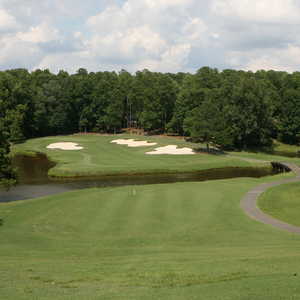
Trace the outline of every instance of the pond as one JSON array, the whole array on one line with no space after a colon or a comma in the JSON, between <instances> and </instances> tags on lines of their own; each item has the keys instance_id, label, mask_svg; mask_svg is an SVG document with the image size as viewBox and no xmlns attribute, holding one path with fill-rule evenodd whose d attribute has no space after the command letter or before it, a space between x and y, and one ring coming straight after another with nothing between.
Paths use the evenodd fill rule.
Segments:
<instances>
[{"instance_id":1,"label":"pond","mask_svg":"<svg viewBox=\"0 0 300 300\"><path fill-rule=\"evenodd\" d=\"M45 154L38 154L35 156L18 155L13 158L13 164L17 169L19 184L8 191L0 190L0 202L8 202L29 199L56 194L68 191L96 187L113 187L131 185L139 185L183 182L200 181L246 177L258 178L271 175L279 173L271 167L263 167L259 168L245 167L242 168L232 167L205 170L191 173L185 173L163 174L120 176L107 176L88 178L75 178L55 179L48 177L48 170L56 165L49 160Z\"/></svg>"}]
</instances>

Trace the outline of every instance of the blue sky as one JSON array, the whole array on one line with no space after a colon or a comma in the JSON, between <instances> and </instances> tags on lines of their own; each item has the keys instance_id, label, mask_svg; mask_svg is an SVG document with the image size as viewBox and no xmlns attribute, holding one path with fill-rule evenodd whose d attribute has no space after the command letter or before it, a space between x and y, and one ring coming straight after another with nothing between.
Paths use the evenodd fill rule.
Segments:
<instances>
[{"instance_id":1,"label":"blue sky","mask_svg":"<svg viewBox=\"0 0 300 300\"><path fill-rule=\"evenodd\" d=\"M54 72L64 69L72 73L81 67L88 69L89 71L125 69L132 72L146 68L153 71L172 72L186 71L192 72L205 65L221 69L228 68L250 70L268 69L283 70L291 72L299 70L300 64L300 2L295 0L125 0L0 0L0 69L4 70L9 68L48 69Z\"/></svg>"}]
</instances>

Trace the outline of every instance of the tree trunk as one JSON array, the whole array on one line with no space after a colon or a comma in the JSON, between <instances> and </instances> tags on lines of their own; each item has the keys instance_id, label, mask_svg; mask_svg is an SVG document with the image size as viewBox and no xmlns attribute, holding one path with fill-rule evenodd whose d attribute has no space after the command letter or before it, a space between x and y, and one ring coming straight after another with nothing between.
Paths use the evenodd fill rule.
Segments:
<instances>
[{"instance_id":1,"label":"tree trunk","mask_svg":"<svg viewBox=\"0 0 300 300\"><path fill-rule=\"evenodd\" d=\"M207 151L209 154L210 149L209 148L209 143L206 144Z\"/></svg>"}]
</instances>

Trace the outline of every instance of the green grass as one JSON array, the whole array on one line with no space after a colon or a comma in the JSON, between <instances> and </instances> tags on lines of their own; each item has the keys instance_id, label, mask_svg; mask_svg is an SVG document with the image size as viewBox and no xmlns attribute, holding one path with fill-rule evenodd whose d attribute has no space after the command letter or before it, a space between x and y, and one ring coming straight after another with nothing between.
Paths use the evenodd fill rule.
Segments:
<instances>
[{"instance_id":1,"label":"green grass","mask_svg":"<svg viewBox=\"0 0 300 300\"><path fill-rule=\"evenodd\" d=\"M300 147L295 145L289 145L281 143L275 140L274 142L274 146L273 151L274 149L275 154L272 154L260 151L239 151L229 152L230 156L237 158L241 158L253 160L272 161L277 161L290 162L298 164L300 164L300 156L299 158L297 157L293 158L283 155L284 154L296 154L300 149ZM275 153L280 153L280 155Z\"/></svg>"},{"instance_id":2,"label":"green grass","mask_svg":"<svg viewBox=\"0 0 300 300\"><path fill-rule=\"evenodd\" d=\"M300 147L296 145L292 145L284 144L278 141L274 141L274 150L277 151L283 152L298 153L296 152L300 151Z\"/></svg>"},{"instance_id":3,"label":"green grass","mask_svg":"<svg viewBox=\"0 0 300 300\"><path fill-rule=\"evenodd\" d=\"M194 183L183 183L83 190L37 199L4 204L0 204L0 216L3 221L0 231L0 298L7 299L145 299L173 299L254 300L300 299L300 237L257 222L247 217L240 207L240 200L245 193L259 183L272 181L293 174L284 174L260 179L245 178ZM143 153L167 144L194 147L198 145L167 137L122 136L67 136L33 139L13 147L13 153L24 153L43 152L59 164L49 172L56 176L76 176L164 172L186 172L230 166L253 166L262 165L261 160L283 160L300 163L300 159L291 159L267 154L239 152L224 156L201 154L193 156L148 156ZM115 138L132 138L157 142L158 146L141 148L130 148L109 143ZM46 150L48 144L62 141L78 143L85 148L81 151Z\"/></svg>"},{"instance_id":4,"label":"green grass","mask_svg":"<svg viewBox=\"0 0 300 300\"><path fill-rule=\"evenodd\" d=\"M194 183L186 183L83 190L32 200L0 205L0 214L4 222L0 229L1 242L0 249L0 299L142 299L196 299L231 300L235 299L252 300L300 299L300 236L291 234L257 222L247 217L240 208L240 199L250 188L262 182L275 180L271 177L262 179L240 179ZM275 177L291 176L288 174Z\"/></svg>"},{"instance_id":5,"label":"green grass","mask_svg":"<svg viewBox=\"0 0 300 300\"><path fill-rule=\"evenodd\" d=\"M293 158L279 155L269 154L261 152L253 152L245 151L241 151L239 152L231 152L229 153L232 158L241 158L246 159L253 160L253 162L257 160L269 162L274 161L289 162L297 164L300 164L300 158Z\"/></svg>"},{"instance_id":6,"label":"green grass","mask_svg":"<svg viewBox=\"0 0 300 300\"><path fill-rule=\"evenodd\" d=\"M49 174L53 176L83 176L106 175L140 173L138 174L153 173L182 172L189 172L212 168L256 166L260 163L242 159L239 157L233 157L226 155L220 156L204 154L190 155L145 155L145 152L150 151L158 147L171 144L175 144L181 147L195 147L200 145L189 143L182 140L169 137L146 137L125 135L105 136L94 136L75 135L73 136L62 136L32 139L27 141L23 144L18 144L13 147L13 153L32 153L33 151L46 153L51 160L59 162L55 167L51 169ZM151 142L157 142L157 146L148 147L130 148L125 145L118 145L109 143L113 140L119 138L135 138L141 140L147 140ZM45 148L50 144L64 141L77 143L84 147L84 150L76 151L50 150Z\"/></svg>"},{"instance_id":7,"label":"green grass","mask_svg":"<svg viewBox=\"0 0 300 300\"><path fill-rule=\"evenodd\" d=\"M268 190L259 198L258 203L259 207L266 213L276 218L293 225L300 226L300 183L291 183L272 188Z\"/></svg>"}]
</instances>

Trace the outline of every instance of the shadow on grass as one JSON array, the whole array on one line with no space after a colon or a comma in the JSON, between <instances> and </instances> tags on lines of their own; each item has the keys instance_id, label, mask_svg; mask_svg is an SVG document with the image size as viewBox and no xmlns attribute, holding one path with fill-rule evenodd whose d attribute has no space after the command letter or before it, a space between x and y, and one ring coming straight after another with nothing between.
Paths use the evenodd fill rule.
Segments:
<instances>
[{"instance_id":1,"label":"shadow on grass","mask_svg":"<svg viewBox=\"0 0 300 300\"><path fill-rule=\"evenodd\" d=\"M225 155L228 154L224 151L216 148L209 148L209 149L202 147L198 147L200 148L194 148L193 150L197 153L202 153L216 155Z\"/></svg>"},{"instance_id":2,"label":"shadow on grass","mask_svg":"<svg viewBox=\"0 0 300 300\"><path fill-rule=\"evenodd\" d=\"M245 151L249 153L253 153L258 154L258 153L270 155L286 157L291 158L300 158L300 150L296 151L284 151L276 150L276 146L272 144L272 146L256 148L233 149L227 149L228 151L235 152L240 152ZM205 147L197 147L193 149L196 153L210 154L215 155L226 155L227 153L225 150L219 149L215 147L211 147L208 149Z\"/></svg>"},{"instance_id":3,"label":"shadow on grass","mask_svg":"<svg viewBox=\"0 0 300 300\"><path fill-rule=\"evenodd\" d=\"M260 153L264 154L280 156L292 158L300 158L300 151L288 151L276 150L276 145L273 144L272 146L257 148L253 148L237 149L232 152L238 152L245 151L251 153Z\"/></svg>"}]
</instances>

